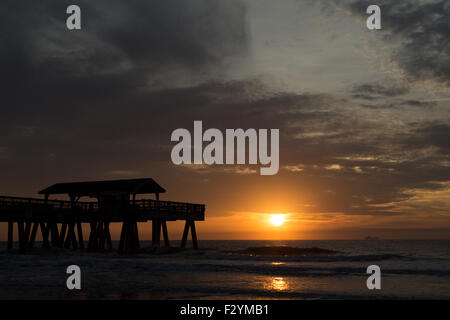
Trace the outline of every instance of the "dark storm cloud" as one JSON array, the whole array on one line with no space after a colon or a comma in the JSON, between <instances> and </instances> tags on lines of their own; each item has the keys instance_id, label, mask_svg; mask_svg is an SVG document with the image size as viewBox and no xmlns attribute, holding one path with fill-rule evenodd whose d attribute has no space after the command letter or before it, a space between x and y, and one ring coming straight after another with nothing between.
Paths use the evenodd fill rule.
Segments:
<instances>
[{"instance_id":1,"label":"dark storm cloud","mask_svg":"<svg viewBox=\"0 0 450 320\"><path fill-rule=\"evenodd\" d=\"M168 63L178 63L188 66L193 69L206 63L220 63L223 57L242 53L247 41L245 9L239 1L212 1L200 0L188 1L178 0L176 1L133 1L108 3L108 7L120 9L121 23L114 25L106 23L101 26L102 38L121 49L134 61L163 67ZM128 18L123 22L123 15Z\"/></svg>"},{"instance_id":2,"label":"dark storm cloud","mask_svg":"<svg viewBox=\"0 0 450 320\"><path fill-rule=\"evenodd\" d=\"M168 143L172 126L171 115L190 107L195 115L195 106L202 106L202 96L184 94L184 90L167 90L172 83L184 78L194 86L217 73L217 78L230 67L227 59L246 58L248 41L246 9L239 0L224 1L197 0L187 1L76 1L82 12L82 31L69 31L66 27L66 8L72 1L5 1L0 4L0 79L2 115L0 119L0 159L2 166L2 188L8 192L14 185L21 184L25 193L34 183L40 187L57 179L82 177L86 179L101 178L104 172L137 172L149 162L170 161L168 150L162 149ZM154 91L155 83L162 91Z\"/></svg>"},{"instance_id":3,"label":"dark storm cloud","mask_svg":"<svg viewBox=\"0 0 450 320\"><path fill-rule=\"evenodd\" d=\"M409 76L413 80L423 80L434 79L450 87L450 2L446 0L428 1L404 0L395 1L381 0L376 3L382 9L382 30L378 31L384 35L385 40L391 42L398 48L394 50L392 57ZM350 8L356 14L367 18L366 9L373 1L338 0L336 3Z\"/></svg>"},{"instance_id":4,"label":"dark storm cloud","mask_svg":"<svg viewBox=\"0 0 450 320\"><path fill-rule=\"evenodd\" d=\"M158 75L174 68L184 70L192 77L198 76L212 68L216 71L227 58L246 55L248 38L245 8L239 0L225 1L194 0L190 1L175 0L171 1L77 1L82 11L82 31L68 31L65 26L66 8L72 2L66 1L3 1L0 13L1 43L0 64L2 71L1 85L17 94L22 89L32 90L38 92L54 85L53 95L80 87L82 94L103 95L105 90L113 92L147 85L146 81L157 81Z\"/></svg>"},{"instance_id":5,"label":"dark storm cloud","mask_svg":"<svg viewBox=\"0 0 450 320\"><path fill-rule=\"evenodd\" d=\"M237 0L225 1L195 0L189 1L175 0L166 1L78 1L82 14L82 31L70 31L65 27L66 9L71 1L4 1L0 7L0 82L2 105L1 136L11 144L17 139L23 139L16 134L20 128L51 138L63 128L65 134L53 137L57 139L68 136L77 137L79 130L86 136L88 131L96 137L125 135L121 128L138 119L143 108L156 109L160 116L170 114L163 108L157 108L154 102L164 106L165 101L154 101L162 95L149 95L148 90L169 73L168 83L185 77L194 83L203 81L202 77L208 72L220 74L224 61L228 58L246 57L248 39L245 7ZM131 114L136 118L122 118L124 113ZM98 128L92 132L86 128L92 128Z\"/></svg>"}]
</instances>

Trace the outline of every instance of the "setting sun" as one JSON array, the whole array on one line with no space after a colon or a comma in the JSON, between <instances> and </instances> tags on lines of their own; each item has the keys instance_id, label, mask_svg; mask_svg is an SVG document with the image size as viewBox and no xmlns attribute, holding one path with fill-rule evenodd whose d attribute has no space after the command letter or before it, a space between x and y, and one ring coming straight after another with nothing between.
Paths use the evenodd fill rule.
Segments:
<instances>
[{"instance_id":1,"label":"setting sun","mask_svg":"<svg viewBox=\"0 0 450 320\"><path fill-rule=\"evenodd\" d=\"M275 214L271 216L270 221L274 226L279 226L283 224L285 222L285 218L283 214Z\"/></svg>"}]
</instances>

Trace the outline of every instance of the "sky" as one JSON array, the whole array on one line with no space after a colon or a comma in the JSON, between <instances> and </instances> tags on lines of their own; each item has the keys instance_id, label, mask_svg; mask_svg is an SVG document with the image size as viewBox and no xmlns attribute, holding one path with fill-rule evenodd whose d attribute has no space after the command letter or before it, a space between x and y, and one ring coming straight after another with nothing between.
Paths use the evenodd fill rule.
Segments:
<instances>
[{"instance_id":1,"label":"sky","mask_svg":"<svg viewBox=\"0 0 450 320\"><path fill-rule=\"evenodd\" d=\"M336 0L322 1L268 0L76 1L82 12L82 30L70 31L66 28L66 9L73 1L4 1L0 6L0 106L0 195L36 196L38 191L56 182L152 177L168 191L161 199L206 204L206 221L197 224L199 239L356 239L373 236L389 239L450 239L450 4L447 0L419 1L410 0L376 1L381 8L382 30L368 30L366 9L373 1ZM251 128L280 129L280 171L274 176L259 176L259 165L173 165L170 156L174 143L170 141L171 132L179 127L193 130L193 120L203 120L203 128ZM275 213L283 213L288 222L276 228L268 220ZM180 237L183 224L169 223L170 237ZM150 238L150 224L140 226L141 237ZM6 239L4 226L0 226L0 236Z\"/></svg>"}]
</instances>

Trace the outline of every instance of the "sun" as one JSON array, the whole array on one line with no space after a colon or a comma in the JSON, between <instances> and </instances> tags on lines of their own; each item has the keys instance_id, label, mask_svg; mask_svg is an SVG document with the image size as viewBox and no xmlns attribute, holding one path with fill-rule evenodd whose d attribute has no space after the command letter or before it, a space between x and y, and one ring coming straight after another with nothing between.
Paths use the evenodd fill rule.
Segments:
<instances>
[{"instance_id":1,"label":"sun","mask_svg":"<svg viewBox=\"0 0 450 320\"><path fill-rule=\"evenodd\" d=\"M272 225L277 226L277 227L282 225L285 221L285 217L284 214L272 214L270 218L270 223L271 221Z\"/></svg>"}]
</instances>

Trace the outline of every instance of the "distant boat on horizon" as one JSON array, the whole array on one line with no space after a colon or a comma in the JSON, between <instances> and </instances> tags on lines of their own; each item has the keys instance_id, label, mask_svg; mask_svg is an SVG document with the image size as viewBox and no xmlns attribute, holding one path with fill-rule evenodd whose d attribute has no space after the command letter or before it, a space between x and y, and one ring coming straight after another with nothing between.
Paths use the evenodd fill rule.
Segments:
<instances>
[{"instance_id":1,"label":"distant boat on horizon","mask_svg":"<svg viewBox=\"0 0 450 320\"><path fill-rule=\"evenodd\" d=\"M377 237L368 236L363 239L365 240L381 240L379 239L381 238Z\"/></svg>"}]
</instances>

